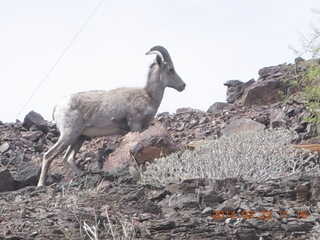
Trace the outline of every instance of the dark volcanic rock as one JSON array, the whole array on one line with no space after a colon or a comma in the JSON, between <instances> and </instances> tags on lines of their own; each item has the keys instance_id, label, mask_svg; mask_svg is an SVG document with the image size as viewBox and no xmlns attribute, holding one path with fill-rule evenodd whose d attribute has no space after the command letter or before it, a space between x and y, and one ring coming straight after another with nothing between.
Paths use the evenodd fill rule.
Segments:
<instances>
[{"instance_id":1,"label":"dark volcanic rock","mask_svg":"<svg viewBox=\"0 0 320 240\"><path fill-rule=\"evenodd\" d=\"M280 72L281 74L281 70L283 66L286 66L286 64L279 64L281 65L273 66L265 67L259 70L258 73L259 74L261 79L267 79L267 78L275 75L275 74Z\"/></svg>"},{"instance_id":2,"label":"dark volcanic rock","mask_svg":"<svg viewBox=\"0 0 320 240\"><path fill-rule=\"evenodd\" d=\"M254 78L244 83L242 81L236 80L230 80L223 84L228 87L227 90L226 95L227 95L226 99L228 103L234 103L241 98L244 93L245 89L255 82Z\"/></svg>"},{"instance_id":3,"label":"dark volcanic rock","mask_svg":"<svg viewBox=\"0 0 320 240\"><path fill-rule=\"evenodd\" d=\"M0 192L9 191L13 191L14 189L14 180L9 170L7 169L3 170L0 170Z\"/></svg>"},{"instance_id":4,"label":"dark volcanic rock","mask_svg":"<svg viewBox=\"0 0 320 240\"><path fill-rule=\"evenodd\" d=\"M49 129L48 128L48 123L40 114L33 111L30 111L25 117L23 123L23 127L29 129L33 126L37 127L35 128L42 131L45 133L47 133Z\"/></svg>"},{"instance_id":5,"label":"dark volcanic rock","mask_svg":"<svg viewBox=\"0 0 320 240\"><path fill-rule=\"evenodd\" d=\"M15 178L16 184L18 189L22 188L26 186L36 186L38 182L38 180L40 173L40 167L38 167L30 163L25 162L21 162L18 166L18 169Z\"/></svg>"}]
</instances>

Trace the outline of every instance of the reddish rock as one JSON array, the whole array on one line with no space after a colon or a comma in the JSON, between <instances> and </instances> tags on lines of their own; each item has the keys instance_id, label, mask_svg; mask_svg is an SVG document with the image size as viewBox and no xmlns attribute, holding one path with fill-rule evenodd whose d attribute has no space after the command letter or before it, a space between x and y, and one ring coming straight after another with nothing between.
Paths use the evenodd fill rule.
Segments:
<instances>
[{"instance_id":1,"label":"reddish rock","mask_svg":"<svg viewBox=\"0 0 320 240\"><path fill-rule=\"evenodd\" d=\"M135 165L133 159L136 159L138 165L144 164L146 162L152 162L154 159L173 152L179 150L179 146L174 142L170 134L164 126L160 125L156 125L150 127L142 133L135 132L131 132L125 135L118 148L114 152L110 154L108 158L104 163L103 170L106 171L113 171L122 167L127 164L131 165Z\"/></svg>"},{"instance_id":2,"label":"reddish rock","mask_svg":"<svg viewBox=\"0 0 320 240\"><path fill-rule=\"evenodd\" d=\"M37 141L44 135L42 131L29 131L25 132L21 132L22 137L31 141L35 142Z\"/></svg>"},{"instance_id":3,"label":"reddish rock","mask_svg":"<svg viewBox=\"0 0 320 240\"><path fill-rule=\"evenodd\" d=\"M274 103L276 103L282 100L281 92L286 92L287 86L281 81L279 81L275 79L270 79L272 80L258 81L256 82L246 89L245 90L241 100L242 105L246 106L257 105L266 105Z\"/></svg>"}]
</instances>

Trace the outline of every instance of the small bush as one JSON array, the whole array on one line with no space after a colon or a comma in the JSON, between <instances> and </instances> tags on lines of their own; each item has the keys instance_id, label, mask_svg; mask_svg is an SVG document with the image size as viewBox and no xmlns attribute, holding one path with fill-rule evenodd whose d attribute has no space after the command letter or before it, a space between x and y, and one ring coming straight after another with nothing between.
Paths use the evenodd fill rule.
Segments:
<instances>
[{"instance_id":1,"label":"small bush","mask_svg":"<svg viewBox=\"0 0 320 240\"><path fill-rule=\"evenodd\" d=\"M316 154L302 149L298 149L288 146L297 136L293 131L281 129L271 130L252 132L246 132L232 135L228 137L222 137L216 140L209 140L204 142L193 151L186 150L180 157L177 153L162 158L156 159L153 164L148 165L139 183L162 187L172 183L179 182L186 178L208 178L215 179L234 178L250 180L258 182L263 182L270 179L274 179L283 177L320 167L313 161Z\"/></svg>"},{"instance_id":2,"label":"small bush","mask_svg":"<svg viewBox=\"0 0 320 240\"><path fill-rule=\"evenodd\" d=\"M320 67L319 63L320 51L320 35L319 18L317 24L310 24L310 31L308 35L300 35L300 45L301 50L297 50L294 46L288 46L296 55L300 57L306 55L314 60L306 62L309 65L306 71L302 73L296 70L296 76L289 77L287 81L292 87L296 87L298 90L297 96L303 100L307 102L306 105L311 110L313 115L306 119L305 120L310 123L315 124L320 124L320 86L319 88L320 80ZM313 9L312 11L316 14L320 14L320 9Z\"/></svg>"}]
</instances>

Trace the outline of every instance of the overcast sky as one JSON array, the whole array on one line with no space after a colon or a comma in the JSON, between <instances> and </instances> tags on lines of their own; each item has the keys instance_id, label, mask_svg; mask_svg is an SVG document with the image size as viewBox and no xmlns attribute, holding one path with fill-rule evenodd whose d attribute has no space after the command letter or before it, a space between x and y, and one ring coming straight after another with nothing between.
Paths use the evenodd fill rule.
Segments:
<instances>
[{"instance_id":1,"label":"overcast sky","mask_svg":"<svg viewBox=\"0 0 320 240\"><path fill-rule=\"evenodd\" d=\"M167 89L163 100L158 112L168 111L173 112L180 107L191 107L206 111L215 101L226 101L226 88L223 83L231 79L247 81L253 78L258 79L258 69L266 66L277 65L285 62L292 63L296 56L288 49L288 45L299 47L299 33L308 34L310 23L318 23L319 16L312 13L310 9L315 8L320 9L320 0L150 0L104 0L85 27L79 32L90 15L101 0L0 0L0 121L5 122L14 122L19 112L42 81L49 75L17 118L22 121L25 115L32 110L39 112L46 120L52 120L51 114L53 108L63 97L76 92L101 89L112 89L120 87L144 87L149 65L153 62L155 55L144 55L152 46L161 45L169 50L177 72L187 84L185 91L180 93L172 89ZM77 33L79 33L64 55L57 61ZM55 68L49 73L56 62Z\"/></svg>"}]
</instances>

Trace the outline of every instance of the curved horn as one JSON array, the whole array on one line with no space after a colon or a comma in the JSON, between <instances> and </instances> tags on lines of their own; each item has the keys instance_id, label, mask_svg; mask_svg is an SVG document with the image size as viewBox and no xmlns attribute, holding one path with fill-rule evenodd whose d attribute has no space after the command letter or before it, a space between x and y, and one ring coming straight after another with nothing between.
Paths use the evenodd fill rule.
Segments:
<instances>
[{"instance_id":1,"label":"curved horn","mask_svg":"<svg viewBox=\"0 0 320 240\"><path fill-rule=\"evenodd\" d=\"M152 48L151 47L150 51L147 52L146 55L152 54L156 54L160 57L163 62L172 62L171 58L168 51L163 47L161 46L156 46Z\"/></svg>"}]
</instances>

